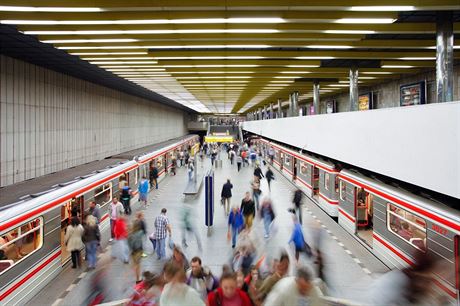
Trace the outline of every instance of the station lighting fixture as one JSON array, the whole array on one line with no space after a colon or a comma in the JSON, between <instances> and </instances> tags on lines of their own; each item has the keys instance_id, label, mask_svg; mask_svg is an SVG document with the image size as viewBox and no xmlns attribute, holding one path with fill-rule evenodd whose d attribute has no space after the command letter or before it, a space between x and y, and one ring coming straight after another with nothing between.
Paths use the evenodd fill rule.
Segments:
<instances>
[{"instance_id":1,"label":"station lighting fixture","mask_svg":"<svg viewBox=\"0 0 460 306\"><path fill-rule=\"evenodd\" d=\"M47 43L53 43L51 44L58 43L108 43L121 43L136 42L139 40L135 39L67 39L63 40L43 40L40 42Z\"/></svg>"},{"instance_id":2,"label":"station lighting fixture","mask_svg":"<svg viewBox=\"0 0 460 306\"><path fill-rule=\"evenodd\" d=\"M95 60L99 60L103 61L108 60L143 60L156 59L153 57L94 57L91 58L80 58L83 60L90 61Z\"/></svg>"},{"instance_id":3,"label":"station lighting fixture","mask_svg":"<svg viewBox=\"0 0 460 306\"><path fill-rule=\"evenodd\" d=\"M390 68L396 69L400 69L398 68L405 69L415 68L415 66L407 65L382 65L381 68L392 69Z\"/></svg>"},{"instance_id":4,"label":"station lighting fixture","mask_svg":"<svg viewBox=\"0 0 460 306\"><path fill-rule=\"evenodd\" d=\"M101 65L108 64L112 65L123 64L157 64L157 61L149 60L151 61L93 61L89 62L89 63L97 65Z\"/></svg>"},{"instance_id":5,"label":"station lighting fixture","mask_svg":"<svg viewBox=\"0 0 460 306\"><path fill-rule=\"evenodd\" d=\"M285 74L308 74L312 72L309 71L282 71L278 73Z\"/></svg>"},{"instance_id":6,"label":"station lighting fixture","mask_svg":"<svg viewBox=\"0 0 460 306\"><path fill-rule=\"evenodd\" d=\"M120 69L116 68L118 69L106 69L107 71L116 72L148 72L161 71L165 71L165 69L161 68L149 68L143 69L145 68L129 69Z\"/></svg>"},{"instance_id":7,"label":"station lighting fixture","mask_svg":"<svg viewBox=\"0 0 460 306\"><path fill-rule=\"evenodd\" d=\"M375 34L376 32L377 31L369 30L325 30L321 32L327 34L361 34L365 35L370 34Z\"/></svg>"},{"instance_id":8,"label":"station lighting fixture","mask_svg":"<svg viewBox=\"0 0 460 306\"><path fill-rule=\"evenodd\" d=\"M103 65L101 66L98 67L105 69L114 68L161 68L164 66L152 65L110 65L106 66Z\"/></svg>"},{"instance_id":9,"label":"station lighting fixture","mask_svg":"<svg viewBox=\"0 0 460 306\"><path fill-rule=\"evenodd\" d=\"M237 24L241 23L252 24L274 24L287 22L285 19L276 17L258 17L250 18L244 17L246 18L208 18L186 19L149 19L127 20L53 20L1 20L0 23L5 24L32 25L122 25L145 24L153 24L157 25L172 24L231 24L235 23Z\"/></svg>"},{"instance_id":10,"label":"station lighting fixture","mask_svg":"<svg viewBox=\"0 0 460 306\"><path fill-rule=\"evenodd\" d=\"M276 76L273 78L280 79L290 79L303 78L300 76Z\"/></svg>"},{"instance_id":11,"label":"station lighting fixture","mask_svg":"<svg viewBox=\"0 0 460 306\"><path fill-rule=\"evenodd\" d=\"M155 29L157 30L150 29L152 30L40 30L24 31L23 33L27 35L114 35L137 34L263 34L280 33L280 30L274 29L177 29L163 30Z\"/></svg>"},{"instance_id":12,"label":"station lighting fixture","mask_svg":"<svg viewBox=\"0 0 460 306\"><path fill-rule=\"evenodd\" d=\"M231 59L238 60L250 60L265 59L265 57L261 56L193 56L189 57L154 57L155 59L160 60L222 60L220 59L229 60L233 60Z\"/></svg>"},{"instance_id":13,"label":"station lighting fixture","mask_svg":"<svg viewBox=\"0 0 460 306\"><path fill-rule=\"evenodd\" d=\"M402 58L397 58L400 60L436 60L436 57L400 57Z\"/></svg>"},{"instance_id":14,"label":"station lighting fixture","mask_svg":"<svg viewBox=\"0 0 460 306\"><path fill-rule=\"evenodd\" d=\"M213 76L199 77L194 76L190 77L176 77L176 79L245 79L252 78L252 76Z\"/></svg>"},{"instance_id":15,"label":"station lighting fixture","mask_svg":"<svg viewBox=\"0 0 460 306\"><path fill-rule=\"evenodd\" d=\"M415 6L352 6L347 10L352 11L396 11L394 12L401 11L413 11L415 10Z\"/></svg>"},{"instance_id":16,"label":"station lighting fixture","mask_svg":"<svg viewBox=\"0 0 460 306\"><path fill-rule=\"evenodd\" d=\"M325 85L329 87L329 86L332 87L349 87L349 85L347 84L328 84L330 85Z\"/></svg>"},{"instance_id":17,"label":"station lighting fixture","mask_svg":"<svg viewBox=\"0 0 460 306\"><path fill-rule=\"evenodd\" d=\"M335 59L335 57L331 56L302 56L298 57L294 57L294 59L301 60L326 60Z\"/></svg>"},{"instance_id":18,"label":"station lighting fixture","mask_svg":"<svg viewBox=\"0 0 460 306\"><path fill-rule=\"evenodd\" d=\"M100 12L105 11L101 8L95 7L40 7L20 6L0 6L0 11L19 12Z\"/></svg>"},{"instance_id":19,"label":"station lighting fixture","mask_svg":"<svg viewBox=\"0 0 460 306\"><path fill-rule=\"evenodd\" d=\"M161 67L168 68L253 68L261 66L259 65L228 65L222 64L224 65L161 65Z\"/></svg>"},{"instance_id":20,"label":"station lighting fixture","mask_svg":"<svg viewBox=\"0 0 460 306\"><path fill-rule=\"evenodd\" d=\"M288 65L285 67L290 68L317 68L321 66L319 65Z\"/></svg>"},{"instance_id":21,"label":"station lighting fixture","mask_svg":"<svg viewBox=\"0 0 460 306\"><path fill-rule=\"evenodd\" d=\"M353 46L343 45L309 45L304 47L314 49L350 49L354 48Z\"/></svg>"},{"instance_id":22,"label":"station lighting fixture","mask_svg":"<svg viewBox=\"0 0 460 306\"><path fill-rule=\"evenodd\" d=\"M238 49L242 48L253 49L259 49L270 48L274 46L268 45L251 45L247 44L249 45L185 45L177 46L179 45L161 46L148 46L144 48L151 49L230 49L234 48Z\"/></svg>"},{"instance_id":23,"label":"station lighting fixture","mask_svg":"<svg viewBox=\"0 0 460 306\"><path fill-rule=\"evenodd\" d=\"M359 72L360 74L369 75L388 75L393 74L393 72L385 71L378 71L374 72Z\"/></svg>"},{"instance_id":24,"label":"station lighting fixture","mask_svg":"<svg viewBox=\"0 0 460 306\"><path fill-rule=\"evenodd\" d=\"M342 18L335 20L334 23L343 24L389 24L393 23L398 19L388 18Z\"/></svg>"},{"instance_id":25,"label":"station lighting fixture","mask_svg":"<svg viewBox=\"0 0 460 306\"><path fill-rule=\"evenodd\" d=\"M80 53L70 53L68 54L78 56L97 55L143 55L143 54L147 55L149 53L145 52L84 52Z\"/></svg>"}]
</instances>

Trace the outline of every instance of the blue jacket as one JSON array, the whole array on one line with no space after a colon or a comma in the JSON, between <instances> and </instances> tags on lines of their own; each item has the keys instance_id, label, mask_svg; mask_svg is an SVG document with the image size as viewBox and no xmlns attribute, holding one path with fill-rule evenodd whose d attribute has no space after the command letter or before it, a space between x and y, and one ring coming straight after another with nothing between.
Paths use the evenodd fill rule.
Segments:
<instances>
[{"instance_id":1,"label":"blue jacket","mask_svg":"<svg viewBox=\"0 0 460 306\"><path fill-rule=\"evenodd\" d=\"M241 229L244 223L243 217L239 209L235 214L233 210L232 210L229 215L228 224L230 226L234 229Z\"/></svg>"},{"instance_id":2,"label":"blue jacket","mask_svg":"<svg viewBox=\"0 0 460 306\"><path fill-rule=\"evenodd\" d=\"M148 180L144 179L146 180L142 180L139 185L138 189L140 193L147 193L149 189L149 184Z\"/></svg>"},{"instance_id":3,"label":"blue jacket","mask_svg":"<svg viewBox=\"0 0 460 306\"><path fill-rule=\"evenodd\" d=\"M302 227L300 223L296 222L294 226L294 230L293 231L290 239L289 242L294 242L295 246L299 248L303 248L305 243L304 236L303 237Z\"/></svg>"}]
</instances>

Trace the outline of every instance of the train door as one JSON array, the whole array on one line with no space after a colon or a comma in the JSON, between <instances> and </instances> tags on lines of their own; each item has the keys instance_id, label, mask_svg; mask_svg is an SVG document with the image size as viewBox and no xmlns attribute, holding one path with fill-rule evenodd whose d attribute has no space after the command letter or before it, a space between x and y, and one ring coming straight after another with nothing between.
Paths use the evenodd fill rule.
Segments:
<instances>
[{"instance_id":1,"label":"train door","mask_svg":"<svg viewBox=\"0 0 460 306\"><path fill-rule=\"evenodd\" d=\"M67 250L65 242L65 235L67 227L70 223L71 218L73 213L75 215L82 221L84 209L83 204L84 204L83 197L79 196L81 197L73 198L70 200L63 203L61 207L61 263L63 264L69 260L70 260L70 254Z\"/></svg>"},{"instance_id":2,"label":"train door","mask_svg":"<svg viewBox=\"0 0 460 306\"><path fill-rule=\"evenodd\" d=\"M458 235L456 236L455 237L455 258L456 278L457 298L457 305L460 305L460 236Z\"/></svg>"},{"instance_id":3,"label":"train door","mask_svg":"<svg viewBox=\"0 0 460 306\"><path fill-rule=\"evenodd\" d=\"M278 159L280 167L280 171L284 170L283 169L284 161L284 153L280 151L278 151L279 153L279 159Z\"/></svg>"},{"instance_id":4,"label":"train door","mask_svg":"<svg viewBox=\"0 0 460 306\"><path fill-rule=\"evenodd\" d=\"M165 175L167 174L168 170L169 160L168 153L165 153L163 159L165 167Z\"/></svg>"},{"instance_id":5,"label":"train door","mask_svg":"<svg viewBox=\"0 0 460 306\"><path fill-rule=\"evenodd\" d=\"M311 183L312 181L312 187L313 191L312 192L314 197L318 197L319 189L319 168L313 165L312 168L312 178Z\"/></svg>"},{"instance_id":6,"label":"train door","mask_svg":"<svg viewBox=\"0 0 460 306\"><path fill-rule=\"evenodd\" d=\"M373 235L373 196L367 192L364 188L355 187L355 205L356 221L357 235L367 244L372 247Z\"/></svg>"},{"instance_id":7,"label":"train door","mask_svg":"<svg viewBox=\"0 0 460 306\"><path fill-rule=\"evenodd\" d=\"M293 171L293 180L296 180L297 178L297 174L298 168L297 166L298 162L297 158L293 157L293 163L292 167Z\"/></svg>"}]
</instances>

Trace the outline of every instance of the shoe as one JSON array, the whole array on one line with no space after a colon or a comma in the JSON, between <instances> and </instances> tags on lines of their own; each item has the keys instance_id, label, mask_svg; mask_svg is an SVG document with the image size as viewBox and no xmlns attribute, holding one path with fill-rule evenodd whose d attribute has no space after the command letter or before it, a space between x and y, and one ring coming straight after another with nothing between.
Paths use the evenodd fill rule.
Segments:
<instances>
[{"instance_id":1,"label":"shoe","mask_svg":"<svg viewBox=\"0 0 460 306\"><path fill-rule=\"evenodd\" d=\"M110 237L109 242L112 242L113 240L113 238L111 238Z\"/></svg>"},{"instance_id":2,"label":"shoe","mask_svg":"<svg viewBox=\"0 0 460 306\"><path fill-rule=\"evenodd\" d=\"M142 253L141 257L147 257L148 255L146 253Z\"/></svg>"},{"instance_id":3,"label":"shoe","mask_svg":"<svg viewBox=\"0 0 460 306\"><path fill-rule=\"evenodd\" d=\"M157 256L157 260L161 260L161 257Z\"/></svg>"},{"instance_id":4,"label":"shoe","mask_svg":"<svg viewBox=\"0 0 460 306\"><path fill-rule=\"evenodd\" d=\"M269 235L265 234L267 235L264 235L264 237L265 239L269 238Z\"/></svg>"},{"instance_id":5,"label":"shoe","mask_svg":"<svg viewBox=\"0 0 460 306\"><path fill-rule=\"evenodd\" d=\"M75 269L78 267L74 265L70 268Z\"/></svg>"}]
</instances>

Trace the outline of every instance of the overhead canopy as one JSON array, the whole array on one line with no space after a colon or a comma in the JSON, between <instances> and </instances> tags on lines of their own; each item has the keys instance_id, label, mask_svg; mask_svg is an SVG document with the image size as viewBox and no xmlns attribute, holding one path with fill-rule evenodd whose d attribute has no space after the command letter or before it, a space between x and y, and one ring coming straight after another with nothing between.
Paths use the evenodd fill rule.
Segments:
<instances>
[{"instance_id":1,"label":"overhead canopy","mask_svg":"<svg viewBox=\"0 0 460 306\"><path fill-rule=\"evenodd\" d=\"M322 97L347 90L348 74L350 65L359 66L361 85L370 85L435 65L436 11L452 11L455 35L460 32L460 4L458 0L410 0L402 1L390 0L371 2L360 0L287 1L276 0L228 1L163 1L99 1L95 0L59 2L50 0L31 1L21 0L4 0L0 9L1 23L16 25L25 35L36 35L40 41L65 51L103 69L200 112L226 113L251 111L281 98L286 99L290 92L299 91L301 100L311 99L313 81L320 80Z\"/></svg>"}]
</instances>

